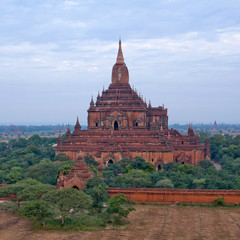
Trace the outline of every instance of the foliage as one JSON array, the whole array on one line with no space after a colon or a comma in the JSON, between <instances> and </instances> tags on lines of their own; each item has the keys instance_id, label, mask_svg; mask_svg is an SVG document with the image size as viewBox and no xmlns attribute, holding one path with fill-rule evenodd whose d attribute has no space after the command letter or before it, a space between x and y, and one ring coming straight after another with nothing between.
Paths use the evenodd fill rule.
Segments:
<instances>
[{"instance_id":1,"label":"foliage","mask_svg":"<svg viewBox=\"0 0 240 240\"><path fill-rule=\"evenodd\" d=\"M42 195L50 190L50 186L44 185L35 180L31 179L26 179L13 184L12 184L6 187L0 188L0 197L10 197L10 200L17 204L18 208L20 208L20 205L22 201L34 200L39 199Z\"/></svg>"},{"instance_id":2,"label":"foliage","mask_svg":"<svg viewBox=\"0 0 240 240\"><path fill-rule=\"evenodd\" d=\"M214 166L212 162L208 160L204 159L205 160L201 160L198 164L201 168L205 169L214 168Z\"/></svg>"},{"instance_id":3,"label":"foliage","mask_svg":"<svg viewBox=\"0 0 240 240\"><path fill-rule=\"evenodd\" d=\"M191 166L186 164L182 164L171 162L163 165L162 171L149 171L148 164L155 168L152 164L145 162L142 158L138 157L133 161L125 159L107 166L104 170L102 175L106 184L111 187L154 187L159 186L160 188L165 179L169 179L173 185L174 188L185 189L240 189L240 136L232 137L228 136L216 135L210 138L210 143L212 155L221 165L221 170L216 170L212 162L205 159L201 161L195 166Z\"/></svg>"},{"instance_id":4,"label":"foliage","mask_svg":"<svg viewBox=\"0 0 240 240\"><path fill-rule=\"evenodd\" d=\"M6 176L5 179L7 184L8 183L15 183L23 179L24 178L23 173L23 171L21 167L12 167L10 171Z\"/></svg>"},{"instance_id":5,"label":"foliage","mask_svg":"<svg viewBox=\"0 0 240 240\"><path fill-rule=\"evenodd\" d=\"M67 161L69 161L69 159L66 155L65 153L60 153L56 155L54 159L54 161L62 162Z\"/></svg>"},{"instance_id":6,"label":"foliage","mask_svg":"<svg viewBox=\"0 0 240 240\"><path fill-rule=\"evenodd\" d=\"M123 224L126 222L122 219L127 217L130 212L135 210L132 206L133 203L127 200L125 196L126 195L120 194L110 198L107 203L108 207L107 208L107 212L112 215L113 221L114 224L117 225Z\"/></svg>"},{"instance_id":7,"label":"foliage","mask_svg":"<svg viewBox=\"0 0 240 240\"><path fill-rule=\"evenodd\" d=\"M98 167L100 163L99 163L96 161L95 160L90 154L90 156L86 155L88 156L85 156L84 160L86 164L90 167L91 171L94 172L95 176L96 175L98 174L98 170L97 167Z\"/></svg>"},{"instance_id":8,"label":"foliage","mask_svg":"<svg viewBox=\"0 0 240 240\"><path fill-rule=\"evenodd\" d=\"M224 198L217 198L214 203L215 203L216 206L224 206L226 204Z\"/></svg>"},{"instance_id":9,"label":"foliage","mask_svg":"<svg viewBox=\"0 0 240 240\"><path fill-rule=\"evenodd\" d=\"M70 171L72 168L71 164L67 164L62 166L58 169L57 173L57 177L58 179L59 175L61 171L63 175L67 175Z\"/></svg>"},{"instance_id":10,"label":"foliage","mask_svg":"<svg viewBox=\"0 0 240 240\"><path fill-rule=\"evenodd\" d=\"M64 224L65 220L65 218L69 216L71 214L73 214L83 209L89 209L92 204L92 200L90 196L89 196L83 192L72 188L67 188L63 189L58 189L47 193L43 196L43 200L45 201L55 209L55 214L56 216L60 214L62 220L62 224Z\"/></svg>"},{"instance_id":11,"label":"foliage","mask_svg":"<svg viewBox=\"0 0 240 240\"><path fill-rule=\"evenodd\" d=\"M165 188L170 189L174 188L174 186L171 180L169 179L162 179L164 180L160 180L154 185L158 188Z\"/></svg>"},{"instance_id":12,"label":"foliage","mask_svg":"<svg viewBox=\"0 0 240 240\"><path fill-rule=\"evenodd\" d=\"M57 140L54 138L42 138L37 135L35 135L27 139L23 138L19 138L14 140L11 140L7 143L0 143L0 176L1 174L0 181L2 183L6 183L10 184L15 183L27 177L27 173L29 168L37 164L38 164L44 160L45 162L49 161L50 162L54 159L55 153L52 144Z\"/></svg>"},{"instance_id":13,"label":"foliage","mask_svg":"<svg viewBox=\"0 0 240 240\"><path fill-rule=\"evenodd\" d=\"M205 179L194 179L193 182L193 188L196 189L203 189L204 185L206 181Z\"/></svg>"},{"instance_id":14,"label":"foliage","mask_svg":"<svg viewBox=\"0 0 240 240\"><path fill-rule=\"evenodd\" d=\"M131 170L125 174L121 176L117 179L117 183L118 183L120 187L131 188L144 188L151 187L151 179L149 173L147 173L142 170L138 170L132 169L134 170Z\"/></svg>"},{"instance_id":15,"label":"foliage","mask_svg":"<svg viewBox=\"0 0 240 240\"><path fill-rule=\"evenodd\" d=\"M95 167L99 166L99 164L101 164L96 161L95 160L91 155L89 156L85 156L84 160L86 164L90 167L92 166Z\"/></svg>"},{"instance_id":16,"label":"foliage","mask_svg":"<svg viewBox=\"0 0 240 240\"><path fill-rule=\"evenodd\" d=\"M86 187L84 190L85 193L92 197L93 201L92 206L94 207L92 208L96 208L100 209L103 208L103 203L106 202L109 197L108 193L106 190L106 185L104 181L100 178L99 177L96 177L89 179L87 183L86 182Z\"/></svg>"},{"instance_id":17,"label":"foliage","mask_svg":"<svg viewBox=\"0 0 240 240\"><path fill-rule=\"evenodd\" d=\"M47 162L43 161L45 162L41 162L30 167L28 169L26 173L26 177L35 179L45 184L50 184L55 185L56 183L58 167L57 166L54 162Z\"/></svg>"},{"instance_id":18,"label":"foliage","mask_svg":"<svg viewBox=\"0 0 240 240\"><path fill-rule=\"evenodd\" d=\"M22 210L22 214L27 217L36 221L38 221L45 225L45 221L46 217L47 217L51 216L51 212L50 212L48 207L46 203L47 202L45 202L41 200L36 200L34 201L30 201L26 202L24 206L23 206L21 210Z\"/></svg>"}]
</instances>

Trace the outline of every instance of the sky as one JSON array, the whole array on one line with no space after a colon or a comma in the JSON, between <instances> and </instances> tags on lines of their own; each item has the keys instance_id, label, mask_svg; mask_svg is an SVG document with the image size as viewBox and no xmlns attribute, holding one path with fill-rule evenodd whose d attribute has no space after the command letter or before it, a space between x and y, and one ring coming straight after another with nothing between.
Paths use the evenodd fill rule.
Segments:
<instances>
[{"instance_id":1,"label":"sky","mask_svg":"<svg viewBox=\"0 0 240 240\"><path fill-rule=\"evenodd\" d=\"M214 123L240 123L240 1L236 0L150 0L146 1L138 0L33 0L0 0L0 124L74 124L78 115L81 125L87 124L87 113L92 95L95 101L97 94L108 87L111 81L111 71L116 59L119 36L121 35L123 52L126 64L129 70L130 82L147 101L151 100L151 104L156 107L163 104L168 109L169 123Z\"/></svg>"}]
</instances>

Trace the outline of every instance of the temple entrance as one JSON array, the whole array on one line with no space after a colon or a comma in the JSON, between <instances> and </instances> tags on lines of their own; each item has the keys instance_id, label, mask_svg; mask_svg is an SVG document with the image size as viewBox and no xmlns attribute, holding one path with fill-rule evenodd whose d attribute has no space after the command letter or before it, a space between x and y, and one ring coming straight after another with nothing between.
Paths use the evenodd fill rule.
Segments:
<instances>
[{"instance_id":1,"label":"temple entrance","mask_svg":"<svg viewBox=\"0 0 240 240\"><path fill-rule=\"evenodd\" d=\"M108 164L113 164L113 160L111 158L108 162Z\"/></svg>"},{"instance_id":2,"label":"temple entrance","mask_svg":"<svg viewBox=\"0 0 240 240\"><path fill-rule=\"evenodd\" d=\"M71 188L73 188L79 190L79 189L76 185Z\"/></svg>"},{"instance_id":3,"label":"temple entrance","mask_svg":"<svg viewBox=\"0 0 240 240\"><path fill-rule=\"evenodd\" d=\"M158 166L158 170L161 170L161 165L159 164Z\"/></svg>"},{"instance_id":4,"label":"temple entrance","mask_svg":"<svg viewBox=\"0 0 240 240\"><path fill-rule=\"evenodd\" d=\"M116 120L114 123L114 130L118 130L118 122Z\"/></svg>"}]
</instances>

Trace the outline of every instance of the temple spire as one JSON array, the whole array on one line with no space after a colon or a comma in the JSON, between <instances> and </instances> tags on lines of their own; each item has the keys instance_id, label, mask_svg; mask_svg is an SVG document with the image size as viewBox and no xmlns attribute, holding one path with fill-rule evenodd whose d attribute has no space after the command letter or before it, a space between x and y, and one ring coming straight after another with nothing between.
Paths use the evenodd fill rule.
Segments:
<instances>
[{"instance_id":1,"label":"temple spire","mask_svg":"<svg viewBox=\"0 0 240 240\"><path fill-rule=\"evenodd\" d=\"M121 46L121 39L119 39L119 46L117 58L116 63L121 64L125 63L124 62L124 59Z\"/></svg>"},{"instance_id":2,"label":"temple spire","mask_svg":"<svg viewBox=\"0 0 240 240\"><path fill-rule=\"evenodd\" d=\"M61 132L59 130L59 135L57 143L58 147L60 145L62 145L62 141Z\"/></svg>"},{"instance_id":3,"label":"temple spire","mask_svg":"<svg viewBox=\"0 0 240 240\"><path fill-rule=\"evenodd\" d=\"M66 137L69 137L71 134L71 132L69 124L68 123L67 134L66 132Z\"/></svg>"},{"instance_id":4,"label":"temple spire","mask_svg":"<svg viewBox=\"0 0 240 240\"><path fill-rule=\"evenodd\" d=\"M77 121L75 127L74 126L74 131L79 130L81 130L81 126L79 122L79 118L77 116Z\"/></svg>"},{"instance_id":5,"label":"temple spire","mask_svg":"<svg viewBox=\"0 0 240 240\"><path fill-rule=\"evenodd\" d=\"M93 95L91 98L90 107L94 107Z\"/></svg>"}]
</instances>

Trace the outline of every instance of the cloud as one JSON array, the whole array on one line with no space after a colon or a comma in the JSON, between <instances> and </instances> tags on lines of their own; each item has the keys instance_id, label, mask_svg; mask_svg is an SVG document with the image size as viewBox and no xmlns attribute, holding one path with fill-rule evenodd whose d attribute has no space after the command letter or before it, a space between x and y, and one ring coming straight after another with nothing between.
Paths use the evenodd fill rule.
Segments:
<instances>
[{"instance_id":1,"label":"cloud","mask_svg":"<svg viewBox=\"0 0 240 240\"><path fill-rule=\"evenodd\" d=\"M143 49L150 50L158 50L171 53L197 53L208 54L225 55L240 54L240 31L232 31L222 30L220 31L216 31L216 40L207 40L207 33L205 38L203 37L203 33L192 32L184 34L179 35L173 38L166 37L164 38L146 39L142 39L130 40L126 42L126 47L129 49L139 50Z\"/></svg>"},{"instance_id":2,"label":"cloud","mask_svg":"<svg viewBox=\"0 0 240 240\"><path fill-rule=\"evenodd\" d=\"M215 31L215 39L209 39L207 33L199 32L190 32L169 37L141 39L128 39L123 42L123 49L126 60L134 69L147 68L152 69L159 63L163 64L168 62L169 65L179 62L182 64L185 62L195 62L195 69L199 69L208 68L209 62L216 61L216 58L222 59L224 66L220 66L221 68L229 71L239 66L233 63L239 58L240 50L240 33L239 29L222 29ZM87 40L83 40L51 42L40 44L26 42L10 44L4 44L5 40L0 46L0 63L7 63L13 66L15 65L16 69L31 68L35 69L40 68L52 69L52 71L68 71L87 72L91 71L104 72L112 63L116 56L118 45L116 41L102 41L97 39ZM55 20L55 24L65 24L60 20ZM220 68L212 65L212 70ZM237 59L234 61L233 54ZM208 63L204 60L204 59L208 59ZM71 22L65 23L71 25ZM184 69L185 73L188 70Z\"/></svg>"},{"instance_id":3,"label":"cloud","mask_svg":"<svg viewBox=\"0 0 240 240\"><path fill-rule=\"evenodd\" d=\"M55 20L54 18L50 24L52 25L59 26L62 28L72 28L74 29L79 28L84 28L86 27L86 23L82 21L70 21L64 20L60 18L56 18Z\"/></svg>"},{"instance_id":4,"label":"cloud","mask_svg":"<svg viewBox=\"0 0 240 240\"><path fill-rule=\"evenodd\" d=\"M65 0L64 5L69 6L75 6L79 5L79 2L73 1L66 1Z\"/></svg>"}]
</instances>

